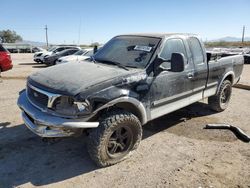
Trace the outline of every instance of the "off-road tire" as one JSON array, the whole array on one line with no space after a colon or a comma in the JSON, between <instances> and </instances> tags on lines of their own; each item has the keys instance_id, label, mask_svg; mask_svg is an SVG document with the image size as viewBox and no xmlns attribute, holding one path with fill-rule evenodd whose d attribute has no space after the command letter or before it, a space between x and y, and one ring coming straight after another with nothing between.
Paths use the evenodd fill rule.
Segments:
<instances>
[{"instance_id":1,"label":"off-road tire","mask_svg":"<svg viewBox=\"0 0 250 188\"><path fill-rule=\"evenodd\" d=\"M140 122L138 118L133 114L124 110L120 109L115 109L104 113L102 117L100 117L100 123L98 127L90 130L89 135L88 141L87 145L89 154L92 160L100 167L104 167L112 165L118 163L122 161L128 157L130 153L138 147L142 137L142 127ZM117 131L121 129L127 129L131 138L125 142L129 142L126 151L122 151L117 154L109 154L109 148L112 143L111 139L115 139L111 136L118 134ZM122 135L121 131L119 135ZM119 143L116 140L115 143Z\"/></svg>"},{"instance_id":2,"label":"off-road tire","mask_svg":"<svg viewBox=\"0 0 250 188\"><path fill-rule=\"evenodd\" d=\"M208 103L210 106L212 110L219 112L223 111L227 108L231 97L232 89L232 83L228 80L224 80L219 89L219 90L217 94L208 98ZM222 102L222 98L224 94L225 96L225 89L227 92L225 102Z\"/></svg>"}]
</instances>

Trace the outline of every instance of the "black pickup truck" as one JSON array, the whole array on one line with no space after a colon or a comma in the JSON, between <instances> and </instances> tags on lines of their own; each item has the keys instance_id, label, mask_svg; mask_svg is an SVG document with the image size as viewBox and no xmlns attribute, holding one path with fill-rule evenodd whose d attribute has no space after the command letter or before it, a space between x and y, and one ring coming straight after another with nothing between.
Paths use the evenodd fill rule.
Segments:
<instances>
[{"instance_id":1,"label":"black pickup truck","mask_svg":"<svg viewBox=\"0 0 250 188\"><path fill-rule=\"evenodd\" d=\"M22 111L22 117L27 127L36 134L42 137L59 137L76 136L83 132L88 134L88 150L91 157L100 167L108 166L121 161L132 151L138 147L142 137L142 125L154 119L179 109L208 97L208 104L214 110L219 112L227 109L232 90L232 85L239 81L242 72L244 59L241 55L222 57L206 52L203 44L197 36L192 34L132 34L116 36L108 42L92 57L85 62L64 64L44 69L30 76L27 81L27 88L19 94L18 105Z\"/></svg>"}]
</instances>

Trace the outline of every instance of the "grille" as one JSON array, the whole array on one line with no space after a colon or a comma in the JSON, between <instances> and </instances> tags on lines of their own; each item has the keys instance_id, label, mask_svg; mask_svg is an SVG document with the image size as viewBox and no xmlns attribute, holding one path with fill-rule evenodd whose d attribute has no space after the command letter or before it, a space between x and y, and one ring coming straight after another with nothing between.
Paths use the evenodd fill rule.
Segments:
<instances>
[{"instance_id":1,"label":"grille","mask_svg":"<svg viewBox=\"0 0 250 188\"><path fill-rule=\"evenodd\" d=\"M48 103L48 96L37 91L28 86L27 87L27 91L28 97L31 101L33 103L36 105L37 105L42 108L46 108Z\"/></svg>"}]
</instances>

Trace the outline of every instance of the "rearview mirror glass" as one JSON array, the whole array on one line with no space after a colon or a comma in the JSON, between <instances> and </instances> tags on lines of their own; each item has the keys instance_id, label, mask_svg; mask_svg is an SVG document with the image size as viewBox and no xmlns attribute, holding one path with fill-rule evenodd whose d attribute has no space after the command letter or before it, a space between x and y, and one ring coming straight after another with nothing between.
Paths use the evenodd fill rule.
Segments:
<instances>
[{"instance_id":1,"label":"rearview mirror glass","mask_svg":"<svg viewBox=\"0 0 250 188\"><path fill-rule=\"evenodd\" d=\"M180 72L184 71L184 55L181 53L172 53L171 58L171 70L169 71L176 72Z\"/></svg>"}]
</instances>

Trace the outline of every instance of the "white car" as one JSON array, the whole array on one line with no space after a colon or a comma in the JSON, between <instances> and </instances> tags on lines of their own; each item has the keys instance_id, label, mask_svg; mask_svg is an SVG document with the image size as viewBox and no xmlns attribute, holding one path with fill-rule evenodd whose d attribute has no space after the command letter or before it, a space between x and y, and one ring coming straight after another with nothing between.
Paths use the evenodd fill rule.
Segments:
<instances>
[{"instance_id":1,"label":"white car","mask_svg":"<svg viewBox=\"0 0 250 188\"><path fill-rule=\"evenodd\" d=\"M55 53L58 53L66 49L76 48L80 50L81 49L80 47L72 46L55 46L51 48L47 51L47 50L40 52L36 52L34 55L34 61L38 63L44 63L44 58L51 55Z\"/></svg>"},{"instance_id":2,"label":"white car","mask_svg":"<svg viewBox=\"0 0 250 188\"><path fill-rule=\"evenodd\" d=\"M43 61L44 56L47 55L51 55L52 54L52 50L53 51L58 47L53 47L48 50L46 50L44 49L43 51L39 52L35 52L34 55L34 61L38 63L42 63Z\"/></svg>"},{"instance_id":3,"label":"white car","mask_svg":"<svg viewBox=\"0 0 250 188\"><path fill-rule=\"evenodd\" d=\"M82 61L87 59L91 56L93 55L93 49L91 48L87 49L84 49L79 51L72 55L67 56L59 58L56 62L57 65L60 64L71 62L77 62Z\"/></svg>"}]
</instances>

